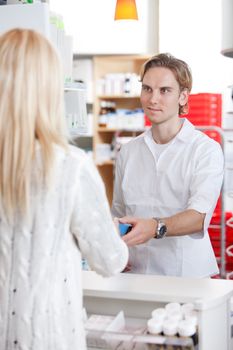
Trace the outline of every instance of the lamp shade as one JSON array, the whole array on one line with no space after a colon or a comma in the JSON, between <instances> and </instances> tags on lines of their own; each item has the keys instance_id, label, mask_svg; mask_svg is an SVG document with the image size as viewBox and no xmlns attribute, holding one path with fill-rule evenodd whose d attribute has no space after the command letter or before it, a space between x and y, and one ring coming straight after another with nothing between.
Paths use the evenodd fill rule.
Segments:
<instances>
[{"instance_id":1,"label":"lamp shade","mask_svg":"<svg viewBox=\"0 0 233 350\"><path fill-rule=\"evenodd\" d=\"M115 15L115 20L125 20L127 19L138 20L137 8L136 5L135 0L117 0L116 4Z\"/></svg>"}]
</instances>

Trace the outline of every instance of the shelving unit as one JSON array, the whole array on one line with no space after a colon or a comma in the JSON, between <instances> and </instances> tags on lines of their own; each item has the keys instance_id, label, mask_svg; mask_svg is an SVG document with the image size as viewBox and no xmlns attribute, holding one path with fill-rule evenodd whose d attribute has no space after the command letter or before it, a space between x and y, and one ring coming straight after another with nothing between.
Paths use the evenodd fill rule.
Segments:
<instances>
[{"instance_id":1,"label":"shelving unit","mask_svg":"<svg viewBox=\"0 0 233 350\"><path fill-rule=\"evenodd\" d=\"M175 277L122 273L110 278L104 278L91 271L83 271L83 284L84 306L88 314L112 315L116 315L121 309L124 313L126 318L139 319L144 320L144 325L151 316L152 310L159 307L164 307L166 303L172 302L187 303L193 303L198 316L198 337L199 341L198 350L217 350L221 349L228 350L232 349L233 344L232 329L232 321L230 301L233 294L233 286L231 281L224 280L202 279L196 279ZM107 349L115 349L121 347L110 347Z\"/></svg>"},{"instance_id":2,"label":"shelving unit","mask_svg":"<svg viewBox=\"0 0 233 350\"><path fill-rule=\"evenodd\" d=\"M132 92L119 94L115 93L107 94L102 94L98 93L98 82L106 76L106 74L121 74L134 73L139 75L142 64L149 58L149 56L133 55L115 55L113 56L95 56L93 60L94 70L94 78L95 86L93 111L94 109L94 124L93 145L94 157L96 164L105 184L108 198L110 205L112 201L114 169L114 155L105 161L99 162L97 158L98 149L99 145L107 144L111 145L115 135L120 133L123 136L134 136L144 131L143 129L137 130L132 129L101 127L99 125L99 114L101 101L114 102L117 109L134 109L141 108L139 94L131 93Z\"/></svg>"},{"instance_id":3,"label":"shelving unit","mask_svg":"<svg viewBox=\"0 0 233 350\"><path fill-rule=\"evenodd\" d=\"M87 119L86 96L86 89L84 83L76 83L66 83L64 87L65 110L66 114L66 118L70 135L74 137L79 136L87 132Z\"/></svg>"}]
</instances>

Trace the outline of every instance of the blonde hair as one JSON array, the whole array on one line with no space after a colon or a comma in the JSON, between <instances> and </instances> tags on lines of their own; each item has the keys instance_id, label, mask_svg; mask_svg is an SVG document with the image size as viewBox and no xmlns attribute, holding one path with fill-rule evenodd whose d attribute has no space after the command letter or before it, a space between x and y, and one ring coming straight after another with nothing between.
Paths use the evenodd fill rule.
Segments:
<instances>
[{"instance_id":1,"label":"blonde hair","mask_svg":"<svg viewBox=\"0 0 233 350\"><path fill-rule=\"evenodd\" d=\"M187 63L175 57L168 53L160 53L159 55L153 56L144 63L141 70L140 76L140 80L142 81L146 72L150 69L156 67L162 67L170 69L173 73L179 85L180 91L187 90L190 94L192 87L192 75L191 70ZM188 102L183 106L179 105L179 113L180 115L188 113Z\"/></svg>"},{"instance_id":2,"label":"blonde hair","mask_svg":"<svg viewBox=\"0 0 233 350\"><path fill-rule=\"evenodd\" d=\"M48 183L52 170L54 158L54 144L67 148L67 139L64 113L63 90L63 77L59 58L55 50L46 38L34 31L25 29L13 29L0 36L0 194L1 198L0 205L1 216L11 221L16 211L20 211L23 217L27 212L30 190L30 185L32 170L35 165L35 146L39 141L41 152L41 167L43 183Z\"/></svg>"}]
</instances>

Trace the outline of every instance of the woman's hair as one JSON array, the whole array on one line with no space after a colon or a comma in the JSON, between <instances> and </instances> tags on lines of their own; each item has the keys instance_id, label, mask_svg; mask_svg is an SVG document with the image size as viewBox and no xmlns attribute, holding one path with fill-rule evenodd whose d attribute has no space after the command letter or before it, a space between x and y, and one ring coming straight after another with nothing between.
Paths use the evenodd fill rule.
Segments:
<instances>
[{"instance_id":1,"label":"woman's hair","mask_svg":"<svg viewBox=\"0 0 233 350\"><path fill-rule=\"evenodd\" d=\"M180 91L186 90L190 93L192 86L192 76L191 71L189 67L185 62L181 60L176 58L168 53L162 53L155 56L153 56L145 62L142 68L140 75L141 81L142 81L146 72L150 69L156 67L161 67L170 69L173 73L179 85ZM188 113L188 103L183 106L179 106L179 115Z\"/></svg>"},{"instance_id":2,"label":"woman's hair","mask_svg":"<svg viewBox=\"0 0 233 350\"><path fill-rule=\"evenodd\" d=\"M18 210L23 217L28 210L31 176L33 168L38 165L35 159L35 152L36 144L39 143L41 152L40 156L41 162L39 166L42 183L48 184L52 172L54 157L54 144L67 148L67 136L64 111L63 84L63 76L59 58L55 50L48 40L40 34L34 31L25 29L13 29L0 36L0 198L0 214L9 220L13 219L14 213Z\"/></svg>"}]
</instances>

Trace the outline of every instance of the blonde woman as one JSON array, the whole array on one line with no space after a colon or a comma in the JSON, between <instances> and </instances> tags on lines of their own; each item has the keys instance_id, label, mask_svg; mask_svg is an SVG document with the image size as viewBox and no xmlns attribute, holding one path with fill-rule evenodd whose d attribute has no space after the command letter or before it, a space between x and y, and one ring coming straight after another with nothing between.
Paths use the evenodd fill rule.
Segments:
<instances>
[{"instance_id":1,"label":"blonde woman","mask_svg":"<svg viewBox=\"0 0 233 350\"><path fill-rule=\"evenodd\" d=\"M82 350L86 349L82 311L81 255L86 258L90 267L99 273L106 276L118 273L125 267L128 259L128 249L119 236L113 223L107 201L103 184L93 164L79 148L68 145L64 120L62 72L57 54L49 42L42 35L30 30L14 29L0 36L0 321L0 349L63 350Z\"/></svg>"}]
</instances>

